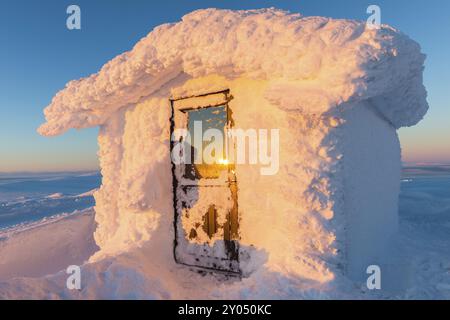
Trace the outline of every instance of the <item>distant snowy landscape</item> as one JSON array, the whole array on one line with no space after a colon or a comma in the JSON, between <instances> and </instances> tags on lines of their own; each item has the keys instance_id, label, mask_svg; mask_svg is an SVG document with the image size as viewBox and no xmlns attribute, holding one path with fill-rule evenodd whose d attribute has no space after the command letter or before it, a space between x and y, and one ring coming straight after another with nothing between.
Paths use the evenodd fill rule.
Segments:
<instances>
[{"instance_id":1,"label":"distant snowy landscape","mask_svg":"<svg viewBox=\"0 0 450 320\"><path fill-rule=\"evenodd\" d=\"M270 278L260 271L241 282L212 275L199 275L186 268L174 264L167 270L161 269L162 261L154 261L145 253L150 244L139 250L84 265L83 270L87 275L81 291L71 292L65 289L65 270L68 265L86 263L91 255L98 250L91 234L95 229L94 212L90 207L95 203L90 191L100 185L99 173L76 173L40 175L1 175L0 183L0 298L153 298L157 299L174 298L275 298L354 298L369 299L374 298L397 299L450 299L450 166L437 165L429 166L405 166L403 173L400 200L400 225L399 244L401 248L402 273L407 273L406 282L401 290L370 292L361 285L338 279L331 284L318 285L274 276ZM283 285L285 291L268 293L267 287ZM185 273L191 274L192 279L188 280ZM217 288L209 285L216 282Z\"/></svg>"},{"instance_id":2,"label":"distant snowy landscape","mask_svg":"<svg viewBox=\"0 0 450 320\"><path fill-rule=\"evenodd\" d=\"M55 215L66 213L70 213L76 210L81 210L94 206L94 200L92 195L93 191L100 186L101 180L101 175L97 172L69 173L51 173L33 174L29 173L11 174L0 174L0 230L10 227L14 225L37 221Z\"/></svg>"}]
</instances>

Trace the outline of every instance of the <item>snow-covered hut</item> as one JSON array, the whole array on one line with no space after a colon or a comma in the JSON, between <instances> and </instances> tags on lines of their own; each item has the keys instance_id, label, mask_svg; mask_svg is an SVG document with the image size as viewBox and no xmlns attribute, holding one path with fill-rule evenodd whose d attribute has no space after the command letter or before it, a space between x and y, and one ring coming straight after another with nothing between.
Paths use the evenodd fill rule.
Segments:
<instances>
[{"instance_id":1,"label":"snow-covered hut","mask_svg":"<svg viewBox=\"0 0 450 320\"><path fill-rule=\"evenodd\" d=\"M71 128L100 127L98 139L102 186L95 194L97 227L94 237L100 249L92 260L150 244L147 255L155 257L165 256L165 261L247 275L263 267L271 271L323 282L333 279L337 273L360 279L369 264L383 264L383 256L395 237L402 153L396 129L416 124L427 112L426 92L422 82L424 57L418 44L388 25L372 30L363 22L316 17L307 17L274 9L239 11L208 9L193 12L183 17L181 22L161 25L153 30L132 49L105 64L99 72L86 78L69 82L45 110L47 122L38 129L43 136L59 135ZM182 134L173 139L180 128L191 132L195 120L223 132L227 152L220 161L212 164L196 164L176 163L171 155L188 150ZM240 163L228 158L237 145L229 133L232 128L257 132L258 145L249 145L254 136L248 135L248 160L257 153L259 158ZM266 141L269 146L262 155L271 153L270 164L260 153Z\"/></svg>"}]
</instances>

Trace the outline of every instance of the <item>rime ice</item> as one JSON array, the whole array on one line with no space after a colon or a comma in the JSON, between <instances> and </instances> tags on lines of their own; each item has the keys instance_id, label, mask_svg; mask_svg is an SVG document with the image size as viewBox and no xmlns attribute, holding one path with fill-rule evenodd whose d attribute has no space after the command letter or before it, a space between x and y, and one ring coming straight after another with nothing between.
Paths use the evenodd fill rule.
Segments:
<instances>
[{"instance_id":1,"label":"rime ice","mask_svg":"<svg viewBox=\"0 0 450 320\"><path fill-rule=\"evenodd\" d=\"M56 95L45 111L47 122L38 129L42 135L58 135L69 129L99 126L99 155L103 178L102 188L95 194L97 229L94 236L101 249L90 261L95 261L140 247L162 265L173 265L174 205L170 152L171 98L190 97L187 107L194 108L218 104L220 97L206 94L229 90L232 99L227 102L232 112L234 126L238 128L279 128L279 172L272 176L262 176L257 166L237 165L235 169L238 189L239 235L234 240L239 243L239 269L244 276L263 281L276 275L328 283L340 275L360 280L369 264L386 262L386 253L396 235L401 151L396 130L403 126L412 126L421 120L427 111L426 92L422 82L424 57L418 44L391 27L383 26L379 29L370 29L362 22L303 16L274 9L239 11L208 9L187 14L180 22L157 27L131 50L108 62L97 74L71 82ZM206 237L194 220L183 221L201 237ZM199 202L197 207L208 212L208 203ZM206 193L202 198L213 201Z\"/></svg>"}]
</instances>

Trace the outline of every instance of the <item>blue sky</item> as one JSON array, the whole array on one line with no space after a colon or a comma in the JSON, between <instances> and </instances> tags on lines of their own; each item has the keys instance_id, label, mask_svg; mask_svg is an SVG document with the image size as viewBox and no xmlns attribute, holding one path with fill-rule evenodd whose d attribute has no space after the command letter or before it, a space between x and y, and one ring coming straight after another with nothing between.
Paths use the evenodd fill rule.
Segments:
<instances>
[{"instance_id":1,"label":"blue sky","mask_svg":"<svg viewBox=\"0 0 450 320\"><path fill-rule=\"evenodd\" d=\"M366 8L370 3L381 6L382 21L401 30L420 43L427 56L425 75L425 84L429 93L430 110L425 119L418 126L399 130L405 161L450 163L450 62L450 0L393 0L383 1L347 0L237 1L166 0L161 2L138 0L123 1L115 0L43 0L39 1L3 0L0 6L0 37L1 41L0 62L0 171L43 171L88 170L98 168L96 134L96 128L79 131L72 130L63 136L52 138L40 137L35 130L44 120L42 110L51 100L52 96L70 80L86 76L99 70L103 64L117 55L132 48L137 41L161 23L177 21L186 13L199 8L214 7L236 9L247 9L273 6L308 15L315 15L367 20ZM71 4L80 5L82 13L82 30L70 31L66 28L66 8Z\"/></svg>"}]
</instances>

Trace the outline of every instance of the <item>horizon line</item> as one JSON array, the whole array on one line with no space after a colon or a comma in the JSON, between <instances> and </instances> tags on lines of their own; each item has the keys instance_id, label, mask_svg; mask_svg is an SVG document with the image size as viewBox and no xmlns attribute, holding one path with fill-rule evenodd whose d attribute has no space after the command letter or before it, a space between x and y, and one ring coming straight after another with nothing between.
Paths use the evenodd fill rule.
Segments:
<instances>
[{"instance_id":1,"label":"horizon line","mask_svg":"<svg viewBox=\"0 0 450 320\"><path fill-rule=\"evenodd\" d=\"M28 170L6 171L0 171L0 175L11 174L48 174L71 173L101 173L101 168L95 169L79 169L59 170L61 169L53 170ZM429 161L431 162L423 161L401 161L402 167L411 166L415 165L416 166L431 166L429 165L438 166L450 166L450 162L437 162Z\"/></svg>"}]
</instances>

